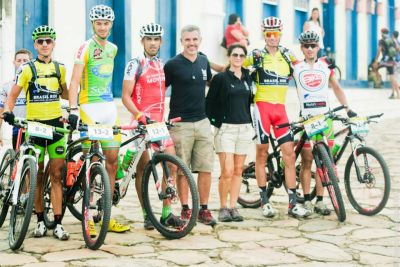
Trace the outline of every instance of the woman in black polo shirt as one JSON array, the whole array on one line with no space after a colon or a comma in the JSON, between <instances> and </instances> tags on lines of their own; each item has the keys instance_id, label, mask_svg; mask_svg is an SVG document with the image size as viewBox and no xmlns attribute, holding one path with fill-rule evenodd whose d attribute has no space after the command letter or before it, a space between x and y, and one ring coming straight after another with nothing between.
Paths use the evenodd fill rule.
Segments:
<instances>
[{"instance_id":1,"label":"woman in black polo shirt","mask_svg":"<svg viewBox=\"0 0 400 267\"><path fill-rule=\"evenodd\" d=\"M252 138L254 134L251 123L250 107L252 100L252 81L248 70L242 67L248 50L242 45L237 43L230 46L228 50L229 62L230 63L226 71L218 74L212 79L209 91L206 100L206 113L211 122L216 128L214 132L214 142L216 153L218 154L221 168L221 173L219 183L220 209L219 214L219 221L242 221L243 217L239 213L235 206L238 198L240 189L242 176L241 175L245 159L249 151L253 146ZM230 195L229 206L227 203L228 193Z\"/></svg>"}]
</instances>

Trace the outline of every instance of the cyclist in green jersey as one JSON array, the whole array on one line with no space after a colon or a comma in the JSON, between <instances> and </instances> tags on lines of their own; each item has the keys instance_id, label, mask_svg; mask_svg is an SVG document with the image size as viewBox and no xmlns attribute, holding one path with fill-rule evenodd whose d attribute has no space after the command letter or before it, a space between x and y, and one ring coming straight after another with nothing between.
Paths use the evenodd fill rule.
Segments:
<instances>
[{"instance_id":1,"label":"cyclist in green jersey","mask_svg":"<svg viewBox=\"0 0 400 267\"><path fill-rule=\"evenodd\" d=\"M71 112L68 119L73 128L75 129L80 117L83 123L89 124L118 125L119 121L116 106L113 101L113 95L111 90L114 61L117 51L117 46L107 40L110 34L115 16L113 11L110 7L103 5L96 5L91 10L89 14L93 29L94 34L92 38L83 43L77 52L70 85L69 96L69 101ZM116 135L113 140L101 141L102 150L106 158L106 162L105 166L108 173L111 185L111 192L114 192L116 175L118 164L118 153L121 141L121 135ZM109 231L118 232L124 232L129 230L130 226L117 223L115 219L110 219ZM90 146L90 141L83 144L83 152L87 152ZM91 235L96 235L94 227L91 227ZM80 84L79 101L78 100L78 88ZM78 110L77 103L81 104ZM92 221L90 225L94 225Z\"/></svg>"}]
</instances>

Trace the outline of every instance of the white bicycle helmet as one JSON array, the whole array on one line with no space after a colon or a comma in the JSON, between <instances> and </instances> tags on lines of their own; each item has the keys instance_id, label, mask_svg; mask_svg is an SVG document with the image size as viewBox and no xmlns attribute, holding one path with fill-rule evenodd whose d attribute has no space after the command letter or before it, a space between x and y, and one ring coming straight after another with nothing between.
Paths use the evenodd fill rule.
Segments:
<instances>
[{"instance_id":1,"label":"white bicycle helmet","mask_svg":"<svg viewBox=\"0 0 400 267\"><path fill-rule=\"evenodd\" d=\"M318 43L319 41L319 36L316 32L312 31L309 31L301 33L299 39L300 43Z\"/></svg>"},{"instance_id":2,"label":"white bicycle helmet","mask_svg":"<svg viewBox=\"0 0 400 267\"><path fill-rule=\"evenodd\" d=\"M142 38L145 36L153 36L151 37L157 36L162 37L164 33L163 27L160 25L156 23L151 23L144 25L140 30L140 38Z\"/></svg>"},{"instance_id":3,"label":"white bicycle helmet","mask_svg":"<svg viewBox=\"0 0 400 267\"><path fill-rule=\"evenodd\" d=\"M281 31L282 29L282 22L279 18L271 16L263 19L262 27L264 28L264 31Z\"/></svg>"},{"instance_id":4,"label":"white bicycle helmet","mask_svg":"<svg viewBox=\"0 0 400 267\"><path fill-rule=\"evenodd\" d=\"M105 20L114 21L115 17L113 10L109 7L105 5L96 5L90 10L89 17L90 21L103 20Z\"/></svg>"}]
</instances>

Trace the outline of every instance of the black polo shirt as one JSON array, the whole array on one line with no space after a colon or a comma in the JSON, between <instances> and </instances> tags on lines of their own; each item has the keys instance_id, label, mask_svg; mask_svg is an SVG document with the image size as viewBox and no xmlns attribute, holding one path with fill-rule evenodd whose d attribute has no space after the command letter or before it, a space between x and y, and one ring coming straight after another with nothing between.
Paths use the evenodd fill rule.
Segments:
<instances>
[{"instance_id":1,"label":"black polo shirt","mask_svg":"<svg viewBox=\"0 0 400 267\"><path fill-rule=\"evenodd\" d=\"M166 85L167 87L171 85L171 91L169 119L177 117L181 117L183 122L195 122L206 118L205 109L205 92L206 82L211 80L212 76L211 70L206 56L198 55L195 61L192 62L180 54L179 54L167 62L164 67Z\"/></svg>"}]
</instances>

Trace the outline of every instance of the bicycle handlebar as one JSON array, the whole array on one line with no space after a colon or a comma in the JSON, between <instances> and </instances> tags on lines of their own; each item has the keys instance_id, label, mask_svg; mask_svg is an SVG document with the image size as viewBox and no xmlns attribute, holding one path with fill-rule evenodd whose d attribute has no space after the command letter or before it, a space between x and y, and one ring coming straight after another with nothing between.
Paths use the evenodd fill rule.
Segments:
<instances>
[{"instance_id":1,"label":"bicycle handlebar","mask_svg":"<svg viewBox=\"0 0 400 267\"><path fill-rule=\"evenodd\" d=\"M305 121L315 116L311 116L309 117L303 118L300 120L299 121L286 123L275 126L276 129L287 127L294 128L303 126L301 124ZM336 116L334 113L340 110L347 108L347 106L343 105L341 105L323 114L326 118L335 118Z\"/></svg>"}]
</instances>

